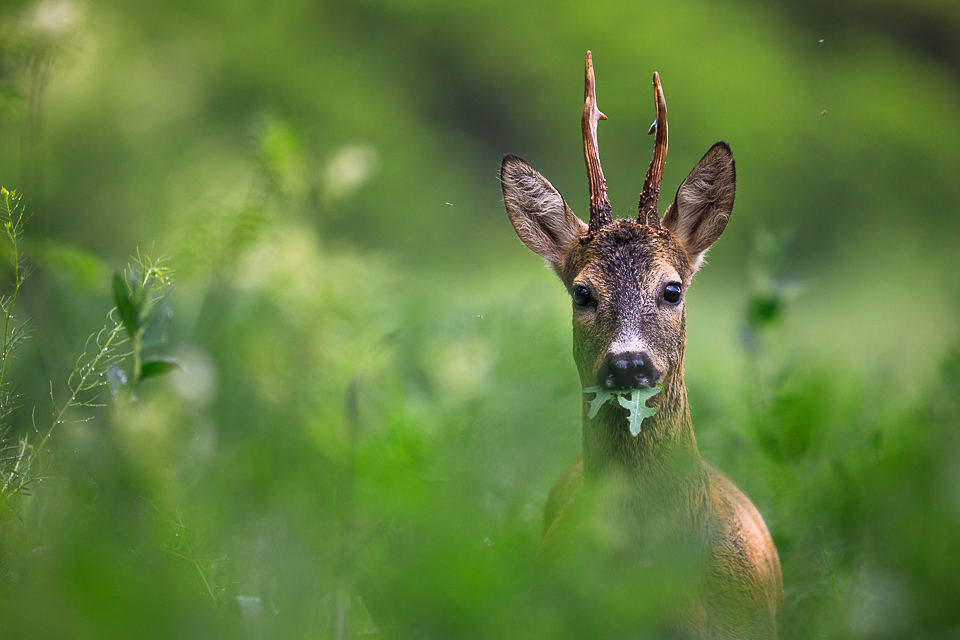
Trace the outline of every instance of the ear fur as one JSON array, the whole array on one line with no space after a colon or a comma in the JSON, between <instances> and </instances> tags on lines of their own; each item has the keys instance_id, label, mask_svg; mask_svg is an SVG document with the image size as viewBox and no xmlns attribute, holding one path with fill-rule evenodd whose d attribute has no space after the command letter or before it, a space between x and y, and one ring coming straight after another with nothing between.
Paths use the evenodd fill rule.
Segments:
<instances>
[{"instance_id":1,"label":"ear fur","mask_svg":"<svg viewBox=\"0 0 960 640\"><path fill-rule=\"evenodd\" d=\"M559 265L568 247L587 231L587 227L569 208L560 194L551 183L522 159L513 155L506 155L502 162L500 175L504 202L508 215L518 236L526 246L555 266Z\"/></svg>"},{"instance_id":2,"label":"ear fur","mask_svg":"<svg viewBox=\"0 0 960 640\"><path fill-rule=\"evenodd\" d=\"M675 200L664 215L663 223L682 243L691 259L691 264L694 272L698 269L708 249L721 234L729 219L734 203L736 180L735 164L729 145L722 141L715 144L702 158L679 187Z\"/></svg>"}]
</instances>

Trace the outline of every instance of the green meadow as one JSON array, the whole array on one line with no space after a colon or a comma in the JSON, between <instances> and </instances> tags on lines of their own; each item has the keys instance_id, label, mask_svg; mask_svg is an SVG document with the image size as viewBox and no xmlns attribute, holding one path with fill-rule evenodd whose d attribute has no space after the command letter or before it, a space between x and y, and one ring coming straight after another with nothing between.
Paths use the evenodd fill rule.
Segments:
<instances>
[{"instance_id":1,"label":"green meadow","mask_svg":"<svg viewBox=\"0 0 960 640\"><path fill-rule=\"evenodd\" d=\"M623 573L586 553L549 568L536 564L544 503L553 480L580 451L581 388L571 354L571 302L557 279L517 238L504 211L497 171L504 153L518 154L551 180L581 219L589 215L580 125L584 52L593 51L601 122L598 141L615 217L633 216L652 148L652 71L660 72L669 112L670 142L660 211L701 155L718 139L729 142L737 162L737 198L731 221L687 295L686 379L699 450L753 498L778 545L785 586L780 638L960 638L960 58L960 10L949 2L899 0L541 3L362 0L335 2L1 0L0 22L0 284L4 310L0 381L0 638L411 638L658 638L658 614L675 589L670 573L635 591Z\"/></svg>"}]
</instances>

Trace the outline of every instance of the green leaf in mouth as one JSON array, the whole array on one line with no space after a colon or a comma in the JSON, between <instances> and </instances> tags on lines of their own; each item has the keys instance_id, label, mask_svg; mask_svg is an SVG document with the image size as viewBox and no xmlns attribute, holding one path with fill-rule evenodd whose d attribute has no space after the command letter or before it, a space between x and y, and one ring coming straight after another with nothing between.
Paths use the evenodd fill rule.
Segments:
<instances>
[{"instance_id":1,"label":"green leaf in mouth","mask_svg":"<svg viewBox=\"0 0 960 640\"><path fill-rule=\"evenodd\" d=\"M594 418L605 403L615 398L620 405L628 411L628 419L631 436L637 436L640 432L642 422L645 418L653 416L657 411L657 407L646 407L646 400L662 391L662 383L654 386L637 389L615 390L600 386L586 388L583 392L596 394L595 398L589 401L589 407L588 418Z\"/></svg>"}]
</instances>

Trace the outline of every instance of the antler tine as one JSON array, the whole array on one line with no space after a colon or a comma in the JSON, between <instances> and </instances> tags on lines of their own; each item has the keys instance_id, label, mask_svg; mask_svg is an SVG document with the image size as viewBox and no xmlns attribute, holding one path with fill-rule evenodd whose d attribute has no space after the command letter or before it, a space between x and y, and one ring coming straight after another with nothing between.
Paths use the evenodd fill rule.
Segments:
<instances>
[{"instance_id":1,"label":"antler tine","mask_svg":"<svg viewBox=\"0 0 960 640\"><path fill-rule=\"evenodd\" d=\"M590 187L590 221L588 229L588 237L612 221L610 204L607 193L607 189L600 162L597 141L597 121L608 119L596 106L595 81L591 51L586 52L585 74L584 107L582 121L584 152Z\"/></svg>"},{"instance_id":2,"label":"antler tine","mask_svg":"<svg viewBox=\"0 0 960 640\"><path fill-rule=\"evenodd\" d=\"M667 111L663 92L658 73L654 71L653 82L655 88L656 118L648 133L655 133L655 144L653 154L640 197L638 221L642 224L660 225L660 219L657 213L657 206L661 180L667 152L668 142Z\"/></svg>"}]
</instances>

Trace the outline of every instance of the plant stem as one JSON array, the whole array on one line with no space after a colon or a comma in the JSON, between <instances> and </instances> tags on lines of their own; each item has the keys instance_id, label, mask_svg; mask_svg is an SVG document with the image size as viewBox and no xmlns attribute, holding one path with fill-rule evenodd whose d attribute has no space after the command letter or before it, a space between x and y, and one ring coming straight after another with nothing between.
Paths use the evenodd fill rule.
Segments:
<instances>
[{"instance_id":1,"label":"plant stem","mask_svg":"<svg viewBox=\"0 0 960 640\"><path fill-rule=\"evenodd\" d=\"M19 234L21 227L22 214L15 222L13 216L13 211L16 207L11 208L11 193L5 189L2 191L4 212L7 219L4 223L7 235L11 242L13 255L11 261L15 271L13 294L9 302L4 308L5 323L0 368L0 391L2 391L5 378L5 371L11 344L10 325L19 290L25 278L21 268L21 256L19 250ZM0 407L1 414L6 407Z\"/></svg>"}]
</instances>

